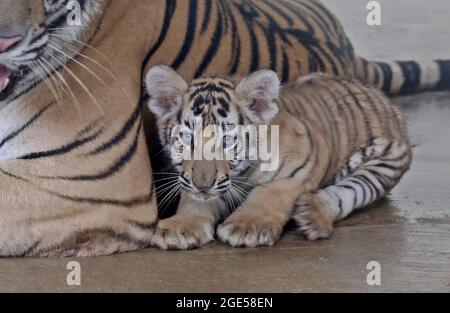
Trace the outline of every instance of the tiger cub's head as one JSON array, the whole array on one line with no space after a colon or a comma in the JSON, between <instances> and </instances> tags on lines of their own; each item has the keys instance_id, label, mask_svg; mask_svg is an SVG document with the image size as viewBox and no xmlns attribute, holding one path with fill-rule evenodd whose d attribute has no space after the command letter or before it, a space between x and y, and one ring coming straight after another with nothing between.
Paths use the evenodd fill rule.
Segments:
<instances>
[{"instance_id":1,"label":"tiger cub's head","mask_svg":"<svg viewBox=\"0 0 450 313\"><path fill-rule=\"evenodd\" d=\"M165 151L169 152L174 167L179 174L178 184L195 199L203 201L213 200L227 193L233 185L233 180L242 179L253 167L258 160L249 158L249 152L252 141L247 131L249 126L268 125L278 112L277 99L279 94L280 82L276 74L268 70L262 70L254 73L236 84L233 80L221 77L212 77L196 79L189 84L171 68L164 66L156 66L149 71L146 80L147 89L151 98L149 108L157 117L160 138Z\"/></svg>"},{"instance_id":2,"label":"tiger cub's head","mask_svg":"<svg viewBox=\"0 0 450 313\"><path fill-rule=\"evenodd\" d=\"M88 39L87 30L94 32L93 22L99 20L108 1L104 0L0 0L0 107L10 102L52 74L75 56L88 45Z\"/></svg>"}]
</instances>

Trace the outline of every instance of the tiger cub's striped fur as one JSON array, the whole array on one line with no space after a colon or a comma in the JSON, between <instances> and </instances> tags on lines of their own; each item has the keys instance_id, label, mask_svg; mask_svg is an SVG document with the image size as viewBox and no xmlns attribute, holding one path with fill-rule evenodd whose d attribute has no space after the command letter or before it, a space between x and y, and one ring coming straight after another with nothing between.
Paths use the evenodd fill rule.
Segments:
<instances>
[{"instance_id":1,"label":"tiger cub's striped fur","mask_svg":"<svg viewBox=\"0 0 450 313\"><path fill-rule=\"evenodd\" d=\"M232 80L218 77L196 79L189 85L176 72L164 65L152 69L147 76L147 87L151 96L150 109L158 116L161 140L167 151L171 151L171 159L179 175L165 185L174 190L182 189L181 201L175 217L160 221L152 240L155 245L167 249L185 249L198 247L214 239L216 223L222 222L217 229L218 238L234 246L252 247L275 244L280 237L284 226L292 218L297 222L299 230L310 240L329 237L333 229L333 222L344 218L356 209L362 208L385 196L397 183L410 166L412 156L407 133L401 113L390 101L377 90L365 87L361 83L333 78L320 74L312 74L281 88L277 74L268 70L257 71L236 85ZM212 125L235 127L239 125L263 124L278 125L280 162L276 170L265 172L260 169L261 160L194 160L180 159L178 152L196 143L193 125L198 118L202 118L203 126ZM231 141L224 136L221 140L225 143ZM181 125L181 130L172 131Z\"/></svg>"}]
</instances>

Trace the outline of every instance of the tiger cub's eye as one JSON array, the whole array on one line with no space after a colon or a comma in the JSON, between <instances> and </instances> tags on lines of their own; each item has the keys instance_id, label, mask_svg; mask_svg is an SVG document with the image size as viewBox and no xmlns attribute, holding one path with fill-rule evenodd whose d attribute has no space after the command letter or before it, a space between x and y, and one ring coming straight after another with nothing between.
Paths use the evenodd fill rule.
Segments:
<instances>
[{"instance_id":1,"label":"tiger cub's eye","mask_svg":"<svg viewBox=\"0 0 450 313\"><path fill-rule=\"evenodd\" d=\"M179 133L179 139L182 144L190 147L193 139L192 133L184 131Z\"/></svg>"},{"instance_id":2,"label":"tiger cub's eye","mask_svg":"<svg viewBox=\"0 0 450 313\"><path fill-rule=\"evenodd\" d=\"M223 138L223 145L224 149L229 149L234 148L234 147L236 144L236 137L232 135L225 135Z\"/></svg>"}]
</instances>

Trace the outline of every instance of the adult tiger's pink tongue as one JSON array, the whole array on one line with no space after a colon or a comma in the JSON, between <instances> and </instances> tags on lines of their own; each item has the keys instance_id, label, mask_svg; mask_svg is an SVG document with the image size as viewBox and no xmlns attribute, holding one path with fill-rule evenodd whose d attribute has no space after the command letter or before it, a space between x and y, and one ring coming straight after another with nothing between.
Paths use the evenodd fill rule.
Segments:
<instances>
[{"instance_id":1,"label":"adult tiger's pink tongue","mask_svg":"<svg viewBox=\"0 0 450 313\"><path fill-rule=\"evenodd\" d=\"M8 85L9 85L10 79L9 79L12 73L12 71L8 68L1 64L0 65L0 93L5 90ZM0 53L4 52L22 40L22 36L15 36L17 37L9 38L0 38Z\"/></svg>"},{"instance_id":2,"label":"adult tiger's pink tongue","mask_svg":"<svg viewBox=\"0 0 450 313\"><path fill-rule=\"evenodd\" d=\"M9 84L10 80L10 77L12 73L12 71L6 67L0 64L0 93L4 90L6 89Z\"/></svg>"}]
</instances>

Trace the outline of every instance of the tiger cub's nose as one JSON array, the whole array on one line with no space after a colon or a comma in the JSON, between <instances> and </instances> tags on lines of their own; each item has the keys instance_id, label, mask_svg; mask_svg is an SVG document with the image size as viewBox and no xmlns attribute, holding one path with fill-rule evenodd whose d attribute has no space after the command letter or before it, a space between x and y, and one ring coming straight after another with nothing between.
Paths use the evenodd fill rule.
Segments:
<instances>
[{"instance_id":1,"label":"tiger cub's nose","mask_svg":"<svg viewBox=\"0 0 450 313\"><path fill-rule=\"evenodd\" d=\"M0 53L5 51L9 49L12 46L16 44L22 40L24 38L20 36L15 36L17 37L7 38L1 38L0 36Z\"/></svg>"},{"instance_id":2,"label":"tiger cub's nose","mask_svg":"<svg viewBox=\"0 0 450 313\"><path fill-rule=\"evenodd\" d=\"M192 170L192 180L194 185L199 191L204 192L208 192L214 185L216 177L216 168L215 161L209 161L203 160L201 161L195 161Z\"/></svg>"}]
</instances>

